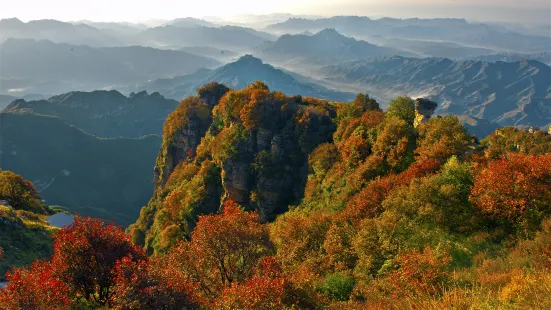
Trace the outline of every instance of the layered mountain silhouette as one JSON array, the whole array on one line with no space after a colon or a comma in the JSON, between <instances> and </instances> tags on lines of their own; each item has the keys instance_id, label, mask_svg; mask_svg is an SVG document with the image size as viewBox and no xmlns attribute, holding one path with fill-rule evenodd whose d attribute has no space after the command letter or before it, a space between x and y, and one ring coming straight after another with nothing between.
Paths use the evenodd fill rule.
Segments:
<instances>
[{"instance_id":1,"label":"layered mountain silhouette","mask_svg":"<svg viewBox=\"0 0 551 310\"><path fill-rule=\"evenodd\" d=\"M38 41L26 39L9 39L0 46L0 68L0 78L20 81L18 85L14 85L9 88L25 88L28 92L43 93L56 93L63 92L73 89L98 89L115 85L141 82L160 77L170 77L194 72L200 68L212 68L221 64L213 59L188 53L183 51L163 50L139 46L96 48L84 45L72 45L47 41ZM40 83L51 81L53 85L40 87Z\"/></svg>"},{"instance_id":2,"label":"layered mountain silhouette","mask_svg":"<svg viewBox=\"0 0 551 310\"><path fill-rule=\"evenodd\" d=\"M269 85L271 90L282 91L288 94L299 94L303 96L313 96L326 99L347 101L354 98L354 94L330 90L324 87L310 83L302 83L283 71L275 68L268 64L263 63L262 60L250 55L242 56L238 61L226 65L214 70L201 70L193 74L170 79L159 79L139 86L138 89L145 89L149 91L159 92L169 98L177 99L181 99L191 94L194 94L196 89L209 82L213 81L224 84L231 88L238 89L245 88L250 84L258 80L262 81Z\"/></svg>"},{"instance_id":3,"label":"layered mountain silhouette","mask_svg":"<svg viewBox=\"0 0 551 310\"><path fill-rule=\"evenodd\" d=\"M123 137L128 138L137 138L147 135L161 135L163 123L167 115L171 113L177 106L178 102L174 100L166 99L158 93L147 94L147 92L133 93L127 97L116 91L95 91L91 92L72 92L52 97L47 100L31 101L26 101L22 99L15 101L5 108L5 112L13 113L30 112L41 115L55 116L68 124L72 125L98 137L105 138Z\"/></svg>"},{"instance_id":4,"label":"layered mountain silhouette","mask_svg":"<svg viewBox=\"0 0 551 310\"><path fill-rule=\"evenodd\" d=\"M14 172L33 182L47 204L64 206L72 212L77 212L81 215L103 218L121 225L127 225L133 222L139 213L140 206L146 204L152 192L153 186L151 174L161 140L159 136L149 136L138 139L100 139L68 124L59 118L22 112L14 113L2 112L0 116L0 167Z\"/></svg>"},{"instance_id":5,"label":"layered mountain silhouette","mask_svg":"<svg viewBox=\"0 0 551 310\"><path fill-rule=\"evenodd\" d=\"M183 27L187 28L194 27L216 27L217 25L208 21L201 19L190 17L186 17L182 18L178 18L171 20L163 25L170 26Z\"/></svg>"},{"instance_id":6,"label":"layered mountain silhouette","mask_svg":"<svg viewBox=\"0 0 551 310\"><path fill-rule=\"evenodd\" d=\"M384 57L346 63L334 66L328 66L322 69L322 74L330 80L363 85L372 93L377 93L390 99L398 94L407 94L411 96L425 96L440 103L437 113L463 114L495 122L501 125L524 125L545 126L551 122L551 67L537 61L505 62L490 63L479 61L454 61L447 59L418 59L398 57Z\"/></svg>"},{"instance_id":7,"label":"layered mountain silhouette","mask_svg":"<svg viewBox=\"0 0 551 310\"><path fill-rule=\"evenodd\" d=\"M92 46L115 46L121 43L118 38L86 24L75 24L53 20L35 20L25 23L16 18L4 19L0 20L0 44L9 38L29 38L39 40L48 40L59 43L84 44Z\"/></svg>"},{"instance_id":8,"label":"layered mountain silhouette","mask_svg":"<svg viewBox=\"0 0 551 310\"><path fill-rule=\"evenodd\" d=\"M471 57L471 60L478 60L488 62L495 62L499 61L508 62L514 62L528 60L535 60L546 64L551 66L551 52L542 52L540 53L531 53L527 54L515 53L506 53L487 55L483 55L475 57Z\"/></svg>"},{"instance_id":9,"label":"layered mountain silhouette","mask_svg":"<svg viewBox=\"0 0 551 310\"><path fill-rule=\"evenodd\" d=\"M398 52L393 49L382 47L363 41L357 41L356 39L347 37L341 34L334 29L325 29L313 35L302 34L294 35L283 35L271 46L263 50L261 54L264 59L276 61L286 61L293 60L301 62L324 64L332 64L346 61L362 59L370 57L394 55Z\"/></svg>"},{"instance_id":10,"label":"layered mountain silhouette","mask_svg":"<svg viewBox=\"0 0 551 310\"><path fill-rule=\"evenodd\" d=\"M415 55L420 58L429 57L437 57L457 59L463 59L485 55L496 54L495 50L487 48L470 46L460 44L452 42L403 38L387 38L379 35L369 36L369 41L382 47L393 48L400 51L396 55L406 56L404 54L408 52Z\"/></svg>"},{"instance_id":11,"label":"layered mountain silhouette","mask_svg":"<svg viewBox=\"0 0 551 310\"><path fill-rule=\"evenodd\" d=\"M203 56L215 59L219 61L223 61L239 57L239 53L229 50L219 49L211 47L205 46L190 46L188 47L184 47L179 50L192 54L196 55Z\"/></svg>"},{"instance_id":12,"label":"layered mountain silhouette","mask_svg":"<svg viewBox=\"0 0 551 310\"><path fill-rule=\"evenodd\" d=\"M470 23L463 19L420 19L416 18L410 19L383 18L375 20L367 17L351 16L337 16L337 17L314 19L293 18L281 23L270 25L268 30L284 33L299 33L305 31L311 31L315 32L327 28L333 28L346 35L361 36L369 36L378 35L390 38L420 39L445 41L459 43L467 45L521 52L539 52L551 50L551 38L522 34L500 27L494 27L486 24L476 23Z\"/></svg>"},{"instance_id":13,"label":"layered mountain silhouette","mask_svg":"<svg viewBox=\"0 0 551 310\"><path fill-rule=\"evenodd\" d=\"M151 46L162 46L172 48L179 48L191 46L207 46L221 49L238 50L248 50L258 46L270 40L274 36L248 28L234 26L212 27L181 27L170 25L147 29L141 35L141 43Z\"/></svg>"}]
</instances>

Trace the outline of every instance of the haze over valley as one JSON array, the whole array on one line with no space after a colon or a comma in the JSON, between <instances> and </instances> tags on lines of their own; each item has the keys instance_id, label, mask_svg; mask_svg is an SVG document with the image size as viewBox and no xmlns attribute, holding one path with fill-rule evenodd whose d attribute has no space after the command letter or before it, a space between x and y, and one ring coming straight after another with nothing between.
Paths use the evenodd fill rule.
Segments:
<instances>
[{"instance_id":1,"label":"haze over valley","mask_svg":"<svg viewBox=\"0 0 551 310\"><path fill-rule=\"evenodd\" d=\"M46 2L23 0L4 4L0 13L0 309L456 309L551 309L551 129L551 5L545 0L505 1L353 0L316 0L172 2L82 1L53 0Z\"/></svg>"}]
</instances>

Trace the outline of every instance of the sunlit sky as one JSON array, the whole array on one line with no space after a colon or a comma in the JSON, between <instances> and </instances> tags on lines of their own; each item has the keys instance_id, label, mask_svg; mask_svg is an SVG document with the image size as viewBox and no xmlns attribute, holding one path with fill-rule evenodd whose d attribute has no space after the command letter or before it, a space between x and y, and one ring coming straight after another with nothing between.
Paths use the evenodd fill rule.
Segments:
<instances>
[{"instance_id":1,"label":"sunlit sky","mask_svg":"<svg viewBox=\"0 0 551 310\"><path fill-rule=\"evenodd\" d=\"M16 17L24 21L39 19L56 19L66 21L86 20L101 21L141 21L153 19L171 19L180 17L227 16L242 14L254 14L287 13L329 16L334 15L353 15L426 18L435 17L461 17L473 20L551 23L551 0L275 0L177 0L46 0L1 0L0 18Z\"/></svg>"}]
</instances>

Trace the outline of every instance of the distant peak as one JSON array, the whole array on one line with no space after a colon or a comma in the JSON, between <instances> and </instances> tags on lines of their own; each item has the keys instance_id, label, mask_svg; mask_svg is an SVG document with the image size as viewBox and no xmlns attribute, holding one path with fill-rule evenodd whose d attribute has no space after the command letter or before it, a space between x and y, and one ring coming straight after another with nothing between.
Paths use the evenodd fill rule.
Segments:
<instances>
[{"instance_id":1,"label":"distant peak","mask_svg":"<svg viewBox=\"0 0 551 310\"><path fill-rule=\"evenodd\" d=\"M253 56L254 55L246 54L238 59L237 62L238 63L244 63L259 64L263 64L262 60Z\"/></svg>"},{"instance_id":2,"label":"distant peak","mask_svg":"<svg viewBox=\"0 0 551 310\"><path fill-rule=\"evenodd\" d=\"M132 92L129 96L128 98L130 99L144 97L144 98L149 96L147 92L148 91L142 90L144 91L141 91L137 93Z\"/></svg>"},{"instance_id":3,"label":"distant peak","mask_svg":"<svg viewBox=\"0 0 551 310\"><path fill-rule=\"evenodd\" d=\"M17 25L24 24L24 22L23 22L17 18L13 17L15 18L0 19L0 24L5 25Z\"/></svg>"},{"instance_id":4,"label":"distant peak","mask_svg":"<svg viewBox=\"0 0 551 310\"><path fill-rule=\"evenodd\" d=\"M332 28L329 28L322 30L316 34L316 36L323 37L343 37L343 35L339 33L336 29Z\"/></svg>"}]
</instances>

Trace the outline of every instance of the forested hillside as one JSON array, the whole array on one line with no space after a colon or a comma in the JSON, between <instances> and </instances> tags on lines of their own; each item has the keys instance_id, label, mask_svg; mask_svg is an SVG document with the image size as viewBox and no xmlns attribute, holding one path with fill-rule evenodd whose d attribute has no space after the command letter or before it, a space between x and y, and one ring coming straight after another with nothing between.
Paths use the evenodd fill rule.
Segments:
<instances>
[{"instance_id":1,"label":"forested hillside","mask_svg":"<svg viewBox=\"0 0 551 310\"><path fill-rule=\"evenodd\" d=\"M146 204L153 190L152 174L156 153L161 143L160 136L148 136L137 139L102 139L84 132L78 128L68 125L59 118L18 111L13 113L0 113L0 167L13 171L32 181L48 204L63 206L82 215L104 218L126 226L135 221L141 207Z\"/></svg>"},{"instance_id":2,"label":"forested hillside","mask_svg":"<svg viewBox=\"0 0 551 310\"><path fill-rule=\"evenodd\" d=\"M155 164L155 192L126 236L120 229L97 220L78 217L73 227L56 234L52 258L9 273L7 289L0 291L0 307L13 309L38 307L67 309L82 307L126 309L277 309L548 309L551 303L551 134L535 129L500 128L481 141L469 134L456 116L432 116L439 104L424 98L397 97L385 112L368 94L359 94L351 104L273 92L263 82L257 82L240 91L212 82L198 89L196 95L184 99L164 124L162 145Z\"/></svg>"}]
</instances>

